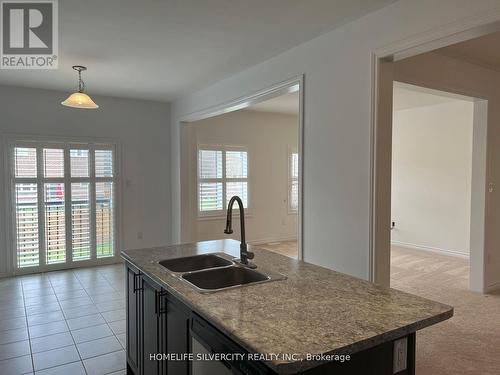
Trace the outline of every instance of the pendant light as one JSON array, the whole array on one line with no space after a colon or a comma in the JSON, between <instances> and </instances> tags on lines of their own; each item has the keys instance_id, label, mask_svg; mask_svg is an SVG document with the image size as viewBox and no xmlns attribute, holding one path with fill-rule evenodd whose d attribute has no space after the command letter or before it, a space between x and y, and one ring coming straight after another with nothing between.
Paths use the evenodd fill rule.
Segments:
<instances>
[{"instance_id":1,"label":"pendant light","mask_svg":"<svg viewBox=\"0 0 500 375\"><path fill-rule=\"evenodd\" d=\"M66 100L61 103L62 105L74 108L89 109L96 109L100 107L85 93L85 85L81 77L81 73L87 69L86 67L77 65L72 67L76 71L78 72L78 91L70 95Z\"/></svg>"}]
</instances>

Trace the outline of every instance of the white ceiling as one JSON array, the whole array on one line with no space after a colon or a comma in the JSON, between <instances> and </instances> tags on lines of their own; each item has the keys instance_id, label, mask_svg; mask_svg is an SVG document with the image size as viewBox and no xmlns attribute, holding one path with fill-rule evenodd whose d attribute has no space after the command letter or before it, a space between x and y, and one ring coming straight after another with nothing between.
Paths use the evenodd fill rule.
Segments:
<instances>
[{"instance_id":1,"label":"white ceiling","mask_svg":"<svg viewBox=\"0 0 500 375\"><path fill-rule=\"evenodd\" d=\"M396 111L407 109L416 108L425 106L442 104L459 101L470 101L474 100L471 98L455 94L425 88L402 83L396 82L394 83L393 100L393 110Z\"/></svg>"},{"instance_id":2,"label":"white ceiling","mask_svg":"<svg viewBox=\"0 0 500 375\"><path fill-rule=\"evenodd\" d=\"M461 60L465 61L491 69L495 70L500 72L500 32L497 32L445 47L436 51L437 52Z\"/></svg>"},{"instance_id":3,"label":"white ceiling","mask_svg":"<svg viewBox=\"0 0 500 375\"><path fill-rule=\"evenodd\" d=\"M60 42L58 70L0 70L0 84L45 88L69 91L76 86L76 75L71 68L72 64L86 65L89 69L84 75L89 93L167 101L236 73L328 31L391 3L396 0L209 0L96 0L74 1L59 1L59 30Z\"/></svg>"},{"instance_id":4,"label":"white ceiling","mask_svg":"<svg viewBox=\"0 0 500 375\"><path fill-rule=\"evenodd\" d=\"M299 115L299 91L279 96L257 104L252 105L244 110L278 113L282 114Z\"/></svg>"}]
</instances>

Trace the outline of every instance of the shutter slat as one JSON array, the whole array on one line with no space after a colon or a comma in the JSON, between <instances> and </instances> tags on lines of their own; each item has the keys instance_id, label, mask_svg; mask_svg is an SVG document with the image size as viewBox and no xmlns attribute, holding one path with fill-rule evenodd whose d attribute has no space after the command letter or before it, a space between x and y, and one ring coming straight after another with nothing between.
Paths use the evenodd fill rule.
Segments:
<instances>
[{"instance_id":1,"label":"shutter slat","mask_svg":"<svg viewBox=\"0 0 500 375\"><path fill-rule=\"evenodd\" d=\"M44 177L49 178L53 178L64 177L64 149L49 149L45 148L43 151L43 163Z\"/></svg>"},{"instance_id":2,"label":"shutter slat","mask_svg":"<svg viewBox=\"0 0 500 375\"><path fill-rule=\"evenodd\" d=\"M198 171L199 177L203 179L208 178L222 178L222 151L216 150L199 150Z\"/></svg>"},{"instance_id":3,"label":"shutter slat","mask_svg":"<svg viewBox=\"0 0 500 375\"><path fill-rule=\"evenodd\" d=\"M71 177L89 177L89 150L70 149L70 155Z\"/></svg>"},{"instance_id":4,"label":"shutter slat","mask_svg":"<svg viewBox=\"0 0 500 375\"><path fill-rule=\"evenodd\" d=\"M45 183L44 188L45 239L46 264L64 263L66 260L65 208L65 199L64 184L60 183Z\"/></svg>"},{"instance_id":5,"label":"shutter slat","mask_svg":"<svg viewBox=\"0 0 500 375\"><path fill-rule=\"evenodd\" d=\"M222 183L199 183L199 207L200 211L207 211L222 210L223 206L223 196Z\"/></svg>"},{"instance_id":6,"label":"shutter slat","mask_svg":"<svg viewBox=\"0 0 500 375\"><path fill-rule=\"evenodd\" d=\"M96 182L96 207L95 211L96 233L96 250L97 258L109 257L114 255L114 227L113 223L114 209L114 195L113 182Z\"/></svg>"},{"instance_id":7,"label":"shutter slat","mask_svg":"<svg viewBox=\"0 0 500 375\"><path fill-rule=\"evenodd\" d=\"M37 184L27 184L19 183L15 185L15 200L16 222L16 236L17 260L19 268L38 266L39 261L38 205ZM35 166L35 176L36 174L36 164ZM21 175L24 173L21 170Z\"/></svg>"},{"instance_id":8,"label":"shutter slat","mask_svg":"<svg viewBox=\"0 0 500 375\"><path fill-rule=\"evenodd\" d=\"M73 261L85 260L90 259L90 202L89 200L90 190L88 181L81 183L71 183L71 193L72 202L71 206L72 214L72 255Z\"/></svg>"},{"instance_id":9,"label":"shutter slat","mask_svg":"<svg viewBox=\"0 0 500 375\"><path fill-rule=\"evenodd\" d=\"M95 150L95 177L113 177L113 152L110 150Z\"/></svg>"},{"instance_id":10,"label":"shutter slat","mask_svg":"<svg viewBox=\"0 0 500 375\"><path fill-rule=\"evenodd\" d=\"M248 163L247 162L247 151L226 151L226 178L247 178Z\"/></svg>"}]
</instances>

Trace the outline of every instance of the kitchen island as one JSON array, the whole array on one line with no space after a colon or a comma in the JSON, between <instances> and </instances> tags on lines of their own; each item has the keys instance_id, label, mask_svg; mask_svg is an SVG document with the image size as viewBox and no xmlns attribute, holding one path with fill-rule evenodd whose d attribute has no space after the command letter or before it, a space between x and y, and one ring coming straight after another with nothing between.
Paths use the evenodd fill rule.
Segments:
<instances>
[{"instance_id":1,"label":"kitchen island","mask_svg":"<svg viewBox=\"0 0 500 375\"><path fill-rule=\"evenodd\" d=\"M363 280L251 246L257 268L281 274L287 277L280 280L223 290L213 293L202 293L177 275L169 271L158 262L164 260L210 253L223 253L236 258L239 254L239 242L232 240L219 240L157 248L121 251L127 267L127 372L135 375L172 374L176 375L221 373L252 374L395 374L415 374L415 331L450 318L453 314L452 307L392 289L381 287ZM215 359L212 361L201 361L195 359Z\"/></svg>"}]
</instances>

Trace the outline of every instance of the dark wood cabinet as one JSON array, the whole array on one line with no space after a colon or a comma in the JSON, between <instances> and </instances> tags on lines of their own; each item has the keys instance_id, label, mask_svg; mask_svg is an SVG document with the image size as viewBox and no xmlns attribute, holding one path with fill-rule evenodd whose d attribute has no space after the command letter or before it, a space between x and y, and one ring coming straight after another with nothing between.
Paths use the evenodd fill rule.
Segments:
<instances>
[{"instance_id":1,"label":"dark wood cabinet","mask_svg":"<svg viewBox=\"0 0 500 375\"><path fill-rule=\"evenodd\" d=\"M127 335L126 336L127 358L127 372L139 375L139 352L140 348L139 337L139 331L140 311L139 307L140 305L140 291L138 285L140 274L138 270L130 266L127 266L127 277L126 281L127 285L126 312L127 313L126 326Z\"/></svg>"},{"instance_id":2,"label":"dark wood cabinet","mask_svg":"<svg viewBox=\"0 0 500 375\"><path fill-rule=\"evenodd\" d=\"M171 296L167 296L164 300L166 304L166 352L170 354L178 354L190 353L190 311L186 310L185 306L176 300ZM188 374L190 363L187 358L183 360L179 358L179 360L166 362L167 366L167 374Z\"/></svg>"},{"instance_id":3,"label":"dark wood cabinet","mask_svg":"<svg viewBox=\"0 0 500 375\"><path fill-rule=\"evenodd\" d=\"M161 288L154 283L143 276L141 279L142 293L141 306L142 318L140 322L141 330L141 374L148 375L162 375L163 373L161 362L151 357L163 352L163 345L162 335L164 324L164 320L162 316L164 312L160 305L160 297L163 292Z\"/></svg>"},{"instance_id":4,"label":"dark wood cabinet","mask_svg":"<svg viewBox=\"0 0 500 375\"><path fill-rule=\"evenodd\" d=\"M159 285L130 265L127 265L127 339L127 375L166 375L189 374L190 363L188 359L172 361L162 360L154 357L155 355L174 354L183 355L190 352L190 338L189 334L190 318L190 311L180 302L172 296L168 295Z\"/></svg>"},{"instance_id":5,"label":"dark wood cabinet","mask_svg":"<svg viewBox=\"0 0 500 375\"><path fill-rule=\"evenodd\" d=\"M127 375L184 375L207 374L206 366L202 370L198 362L195 366L186 356L190 353L236 353L249 354L244 349L211 324L191 310L183 303L165 290L154 281L142 273L131 264L127 264L127 339ZM339 374L343 375L360 374L393 375L394 341L389 341L351 355L352 360L348 362L328 362L300 373L314 375ZM246 375L252 374L259 375L276 374L273 370L260 361L250 361L246 359L229 361L221 360L219 368L228 373ZM415 375L415 332L407 335L407 365L405 369L397 373L397 375ZM150 355L175 355L174 359L160 358L151 358Z\"/></svg>"}]
</instances>

